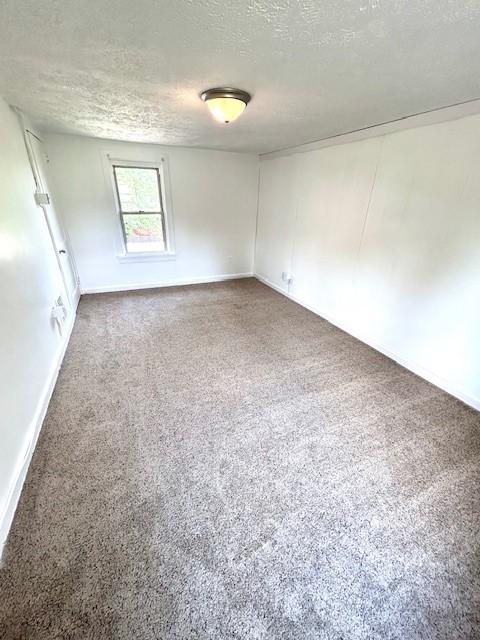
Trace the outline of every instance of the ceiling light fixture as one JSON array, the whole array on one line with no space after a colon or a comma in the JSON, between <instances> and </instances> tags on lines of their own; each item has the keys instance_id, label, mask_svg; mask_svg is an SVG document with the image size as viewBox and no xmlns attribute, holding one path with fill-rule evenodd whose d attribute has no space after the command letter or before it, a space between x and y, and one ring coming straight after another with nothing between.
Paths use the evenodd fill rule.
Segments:
<instances>
[{"instance_id":1,"label":"ceiling light fixture","mask_svg":"<svg viewBox=\"0 0 480 640\"><path fill-rule=\"evenodd\" d=\"M231 122L238 118L244 111L251 98L250 94L242 90L230 88L213 88L203 92L200 97L207 105L214 118L219 121L226 124Z\"/></svg>"}]
</instances>

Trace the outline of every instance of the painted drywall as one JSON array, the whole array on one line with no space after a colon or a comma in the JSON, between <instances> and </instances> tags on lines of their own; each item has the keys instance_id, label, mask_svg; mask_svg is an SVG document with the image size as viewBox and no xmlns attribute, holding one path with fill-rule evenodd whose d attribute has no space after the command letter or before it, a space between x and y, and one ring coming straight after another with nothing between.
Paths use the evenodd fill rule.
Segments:
<instances>
[{"instance_id":1,"label":"painted drywall","mask_svg":"<svg viewBox=\"0 0 480 640\"><path fill-rule=\"evenodd\" d=\"M66 294L43 211L34 201L35 185L24 142L22 129L16 115L4 101L0 99L0 138L2 142L0 158L0 424L0 547L5 540L24 477L56 376L74 314L74 309L69 307ZM51 309L59 295L63 297L67 313L62 336L51 316Z\"/></svg>"},{"instance_id":2,"label":"painted drywall","mask_svg":"<svg viewBox=\"0 0 480 640\"><path fill-rule=\"evenodd\" d=\"M119 290L147 286L206 281L229 276L252 273L258 187L258 158L254 155L106 141L78 136L48 135L45 139L49 161L48 165L51 186L63 216L72 245L83 291ZM164 158L168 166L170 203L172 209L176 254L174 259L143 262L122 262L119 258L119 222L106 153L114 158L128 161L157 162Z\"/></svg>"},{"instance_id":3,"label":"painted drywall","mask_svg":"<svg viewBox=\"0 0 480 640\"><path fill-rule=\"evenodd\" d=\"M480 409L480 179L480 115L414 129L343 145L262 160L260 175L258 232L255 270L258 276L334 323L476 407ZM282 279L282 271L292 271L293 281L289 287Z\"/></svg>"}]
</instances>

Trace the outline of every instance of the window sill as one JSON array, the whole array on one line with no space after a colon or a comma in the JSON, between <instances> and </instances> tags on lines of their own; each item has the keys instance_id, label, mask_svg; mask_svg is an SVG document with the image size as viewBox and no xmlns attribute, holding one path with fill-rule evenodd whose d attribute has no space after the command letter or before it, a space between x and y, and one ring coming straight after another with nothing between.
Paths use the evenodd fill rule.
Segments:
<instances>
[{"instance_id":1,"label":"window sill","mask_svg":"<svg viewBox=\"0 0 480 640\"><path fill-rule=\"evenodd\" d=\"M149 253L134 253L128 254L128 253L117 255L117 260L122 263L149 262L158 262L174 260L176 259L176 252L165 252L157 253L151 252Z\"/></svg>"}]
</instances>

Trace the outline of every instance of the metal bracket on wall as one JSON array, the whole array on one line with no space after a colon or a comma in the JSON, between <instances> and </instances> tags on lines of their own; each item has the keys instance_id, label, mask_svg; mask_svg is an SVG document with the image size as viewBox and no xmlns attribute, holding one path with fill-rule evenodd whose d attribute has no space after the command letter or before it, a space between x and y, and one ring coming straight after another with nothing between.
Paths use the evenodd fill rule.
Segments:
<instances>
[{"instance_id":1,"label":"metal bracket on wall","mask_svg":"<svg viewBox=\"0 0 480 640\"><path fill-rule=\"evenodd\" d=\"M48 193L44 193L36 192L34 198L35 196L35 200L36 204L40 206L45 205L49 205L50 203L50 199Z\"/></svg>"}]
</instances>

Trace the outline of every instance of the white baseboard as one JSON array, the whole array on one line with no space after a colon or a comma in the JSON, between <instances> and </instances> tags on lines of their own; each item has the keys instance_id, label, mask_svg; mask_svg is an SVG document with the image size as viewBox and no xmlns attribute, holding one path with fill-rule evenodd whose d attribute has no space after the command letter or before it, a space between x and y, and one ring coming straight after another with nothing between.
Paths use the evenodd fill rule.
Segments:
<instances>
[{"instance_id":1,"label":"white baseboard","mask_svg":"<svg viewBox=\"0 0 480 640\"><path fill-rule=\"evenodd\" d=\"M258 274L253 274L256 279L300 305L324 319L345 332L378 351L412 372L455 397L471 407L480 411L480 398L475 397L465 393L451 382L424 368L416 363L406 359L372 340L371 337L367 337L360 335L354 330L340 321L327 315L321 310L306 303L266 278Z\"/></svg>"},{"instance_id":2,"label":"white baseboard","mask_svg":"<svg viewBox=\"0 0 480 640\"><path fill-rule=\"evenodd\" d=\"M23 459L13 479L5 508L0 517L0 561L13 520L30 464L46 414L51 397L54 389L75 321L76 313L76 306L74 306L69 324L65 328L64 338L60 344L46 380L44 388L38 403L36 411L31 423L30 438L24 452Z\"/></svg>"},{"instance_id":3,"label":"white baseboard","mask_svg":"<svg viewBox=\"0 0 480 640\"><path fill-rule=\"evenodd\" d=\"M213 276L206 276L202 277L169 281L146 283L138 283L112 286L107 285L96 287L86 287L81 289L81 294L88 294L105 293L127 291L145 289L201 284L253 277L254 277L253 271L247 273L225 274Z\"/></svg>"}]
</instances>

